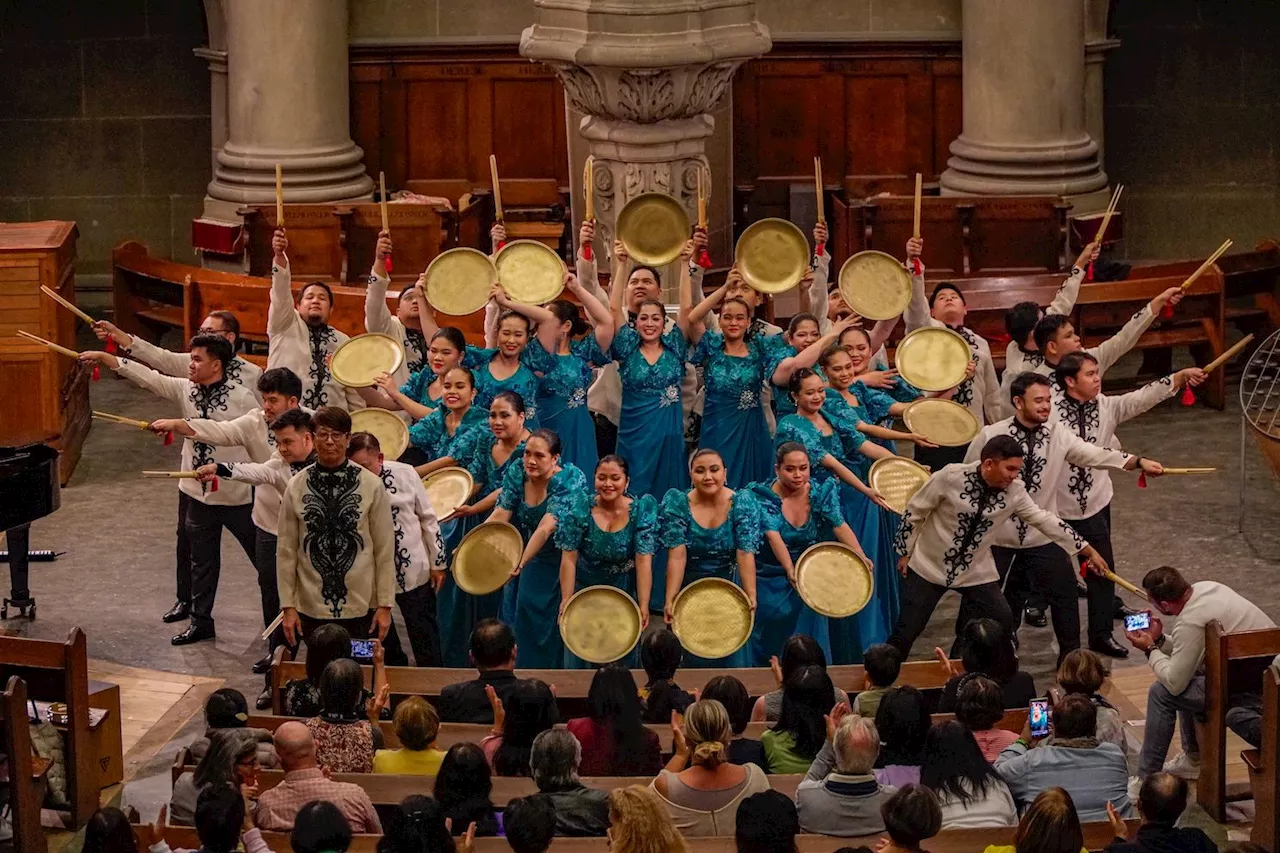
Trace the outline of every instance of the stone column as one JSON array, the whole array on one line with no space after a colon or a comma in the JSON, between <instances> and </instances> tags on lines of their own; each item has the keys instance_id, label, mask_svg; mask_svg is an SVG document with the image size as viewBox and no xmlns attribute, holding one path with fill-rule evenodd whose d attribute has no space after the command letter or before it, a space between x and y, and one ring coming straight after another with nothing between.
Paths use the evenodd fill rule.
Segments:
<instances>
[{"instance_id":1,"label":"stone column","mask_svg":"<svg viewBox=\"0 0 1280 853\"><path fill-rule=\"evenodd\" d=\"M644 192L659 191L677 198L696 222L697 171L708 173L713 258L729 258L731 233L730 135L717 132L712 114L723 102L737 67L771 49L768 29L758 22L753 0L534 0L535 23L522 33L521 54L552 66L564 85L570 113L582 116L577 128L586 145L571 145L570 173L575 183L574 219L582 217L582 165L587 153L595 157L594 197L598 250L612 244L616 214L629 200ZM712 148L718 141L726 150Z\"/></svg>"},{"instance_id":2,"label":"stone column","mask_svg":"<svg viewBox=\"0 0 1280 853\"><path fill-rule=\"evenodd\" d=\"M208 187L206 214L221 219L234 218L234 208L247 203L266 203L274 201L275 163L283 164L285 198L291 202L322 202L369 198L373 185L362 163L363 151L351 141L349 124L347 0L220 0L226 35L226 140L215 158L214 176Z\"/></svg>"},{"instance_id":3,"label":"stone column","mask_svg":"<svg viewBox=\"0 0 1280 853\"><path fill-rule=\"evenodd\" d=\"M944 194L1083 194L1105 187L1107 180L1100 167L1098 146L1086 130L1084 88L1084 0L963 0L963 132L950 146L952 156L940 180Z\"/></svg>"},{"instance_id":4,"label":"stone column","mask_svg":"<svg viewBox=\"0 0 1280 853\"><path fill-rule=\"evenodd\" d=\"M1086 0L1085 39L1085 127L1090 136L1099 146L1098 160L1105 169L1105 113L1104 67L1107 54L1120 45L1120 40L1108 37L1109 0Z\"/></svg>"}]
</instances>

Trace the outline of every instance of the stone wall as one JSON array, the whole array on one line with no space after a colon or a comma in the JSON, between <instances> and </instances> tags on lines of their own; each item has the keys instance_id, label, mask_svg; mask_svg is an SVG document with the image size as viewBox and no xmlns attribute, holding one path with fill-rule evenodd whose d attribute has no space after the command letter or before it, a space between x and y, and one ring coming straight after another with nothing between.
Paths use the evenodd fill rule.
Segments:
<instances>
[{"instance_id":1,"label":"stone wall","mask_svg":"<svg viewBox=\"0 0 1280 853\"><path fill-rule=\"evenodd\" d=\"M1211 4L1184 0L1156 3L1127 0L1114 4L1110 27L1122 45L1108 56L1105 72L1106 110L1106 169L1112 180L1124 183L1125 237L1123 252L1131 259L1190 257L1210 253L1227 236L1235 240L1237 250L1251 248L1259 237L1280 237L1280 158L1276 144L1280 131L1280 4L1255 0Z\"/></svg>"},{"instance_id":2,"label":"stone wall","mask_svg":"<svg viewBox=\"0 0 1280 853\"><path fill-rule=\"evenodd\" d=\"M82 285L107 281L112 247L125 239L140 239L158 254L189 262L195 259L190 246L190 221L199 214L210 173L209 75L206 64L191 52L206 41L202 4L190 0L19 0L0 5L0 196L0 221L63 219L78 221L80 235L78 272Z\"/></svg>"}]
</instances>

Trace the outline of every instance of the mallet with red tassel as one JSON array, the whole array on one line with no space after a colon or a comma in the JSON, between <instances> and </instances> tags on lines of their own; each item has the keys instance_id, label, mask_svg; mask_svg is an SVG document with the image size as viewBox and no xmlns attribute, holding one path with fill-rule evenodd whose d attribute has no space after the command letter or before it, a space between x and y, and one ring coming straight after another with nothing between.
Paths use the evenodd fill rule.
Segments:
<instances>
[{"instance_id":1,"label":"mallet with red tassel","mask_svg":"<svg viewBox=\"0 0 1280 853\"><path fill-rule=\"evenodd\" d=\"M496 155L491 154L489 159L494 203L495 224L504 224L504 218L496 157ZM494 246L495 255L506 243L505 238Z\"/></svg>"},{"instance_id":2,"label":"mallet with red tassel","mask_svg":"<svg viewBox=\"0 0 1280 853\"><path fill-rule=\"evenodd\" d=\"M1226 239L1213 254L1209 256L1197 270L1182 283L1181 289L1184 293L1206 272L1213 266L1216 262L1233 244L1232 239ZM1167 319L1173 317L1173 305L1166 304L1162 310L1161 317Z\"/></svg>"},{"instance_id":3,"label":"mallet with red tassel","mask_svg":"<svg viewBox=\"0 0 1280 853\"><path fill-rule=\"evenodd\" d=\"M1092 241L1101 247L1105 238L1106 231L1118 205L1119 200L1124 188L1124 185L1117 185L1114 191L1101 223ZM1085 281L1094 281L1093 260L1090 260L1086 269Z\"/></svg>"},{"instance_id":4,"label":"mallet with red tassel","mask_svg":"<svg viewBox=\"0 0 1280 853\"><path fill-rule=\"evenodd\" d=\"M142 478L153 479L199 479L199 474L195 471L141 471ZM218 492L218 478L214 477L208 482L210 492Z\"/></svg>"},{"instance_id":5,"label":"mallet with red tassel","mask_svg":"<svg viewBox=\"0 0 1280 853\"><path fill-rule=\"evenodd\" d=\"M697 205L698 221L695 234L699 232L705 237L707 233L706 199L703 170L699 167L697 185ZM695 262L703 269L708 269L713 265L707 249L704 245L701 249Z\"/></svg>"},{"instance_id":6,"label":"mallet with red tassel","mask_svg":"<svg viewBox=\"0 0 1280 853\"><path fill-rule=\"evenodd\" d=\"M1126 590L1139 597L1146 598L1146 592L1127 580L1107 569L1099 573L1101 577L1111 581ZM1080 565L1080 574L1083 579L1087 575L1088 560L1081 560Z\"/></svg>"},{"instance_id":7,"label":"mallet with red tassel","mask_svg":"<svg viewBox=\"0 0 1280 853\"><path fill-rule=\"evenodd\" d=\"M585 221L594 225L595 216L594 205L594 156L588 155L584 168ZM589 261L594 259L592 242L583 240L581 250L583 258Z\"/></svg>"},{"instance_id":8,"label":"mallet with red tassel","mask_svg":"<svg viewBox=\"0 0 1280 853\"><path fill-rule=\"evenodd\" d=\"M1223 365L1237 354L1253 340L1254 334L1250 333L1203 368L1206 375ZM1185 406L1193 405L1196 401L1195 394L1188 384L1184 389L1181 398L1181 403Z\"/></svg>"}]
</instances>

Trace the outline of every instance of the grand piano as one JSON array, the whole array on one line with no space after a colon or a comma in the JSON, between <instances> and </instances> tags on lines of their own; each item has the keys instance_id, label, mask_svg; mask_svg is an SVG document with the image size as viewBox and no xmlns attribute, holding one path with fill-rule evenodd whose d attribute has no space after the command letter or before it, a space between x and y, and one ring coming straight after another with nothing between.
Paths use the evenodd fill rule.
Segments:
<instances>
[{"instance_id":1,"label":"grand piano","mask_svg":"<svg viewBox=\"0 0 1280 853\"><path fill-rule=\"evenodd\" d=\"M19 447L0 447L0 530L5 530L11 580L11 591L0 606L0 619L7 619L9 608L14 607L20 616L35 619L36 601L31 597L29 585L29 532L31 523L54 512L60 505L59 452L41 443Z\"/></svg>"}]
</instances>

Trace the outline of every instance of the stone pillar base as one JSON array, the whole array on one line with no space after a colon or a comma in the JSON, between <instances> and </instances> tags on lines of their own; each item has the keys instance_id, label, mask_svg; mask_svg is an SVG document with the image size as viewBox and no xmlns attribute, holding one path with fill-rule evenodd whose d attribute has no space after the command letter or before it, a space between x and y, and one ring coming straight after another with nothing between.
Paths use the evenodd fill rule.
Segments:
<instances>
[{"instance_id":1,"label":"stone pillar base","mask_svg":"<svg viewBox=\"0 0 1280 853\"><path fill-rule=\"evenodd\" d=\"M373 183L362 165L363 151L349 140L340 145L324 148L320 147L274 154L255 148L245 148L229 142L217 155L214 177L208 187L209 197L246 204L261 204L275 202L275 163L281 162L286 199L292 203L361 200L371 198Z\"/></svg>"},{"instance_id":2,"label":"stone pillar base","mask_svg":"<svg viewBox=\"0 0 1280 853\"><path fill-rule=\"evenodd\" d=\"M950 145L952 156L939 180L943 195L1076 195L1090 192L1107 186L1107 176L1101 171L1098 145L1086 133L1074 138L1050 143L1017 143L999 144L975 141L963 134Z\"/></svg>"}]
</instances>

